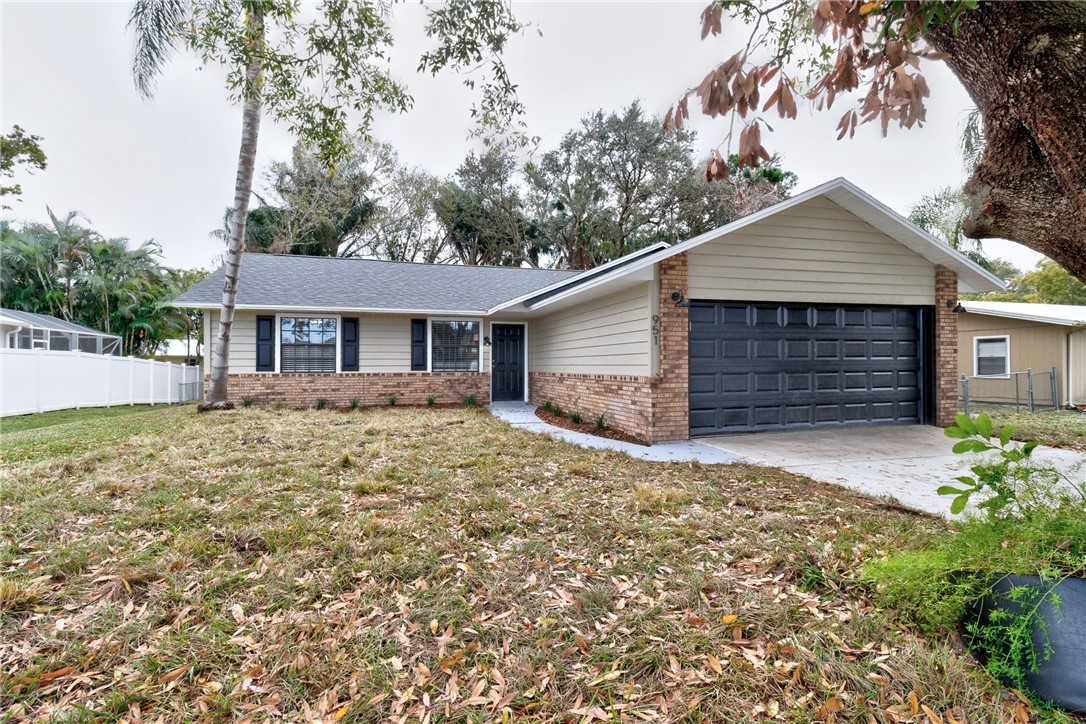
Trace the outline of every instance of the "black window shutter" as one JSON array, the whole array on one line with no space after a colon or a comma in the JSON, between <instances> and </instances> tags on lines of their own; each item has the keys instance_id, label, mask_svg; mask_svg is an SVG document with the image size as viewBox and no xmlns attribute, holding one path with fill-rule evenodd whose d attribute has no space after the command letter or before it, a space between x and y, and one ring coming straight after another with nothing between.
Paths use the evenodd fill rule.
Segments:
<instances>
[{"instance_id":1,"label":"black window shutter","mask_svg":"<svg viewBox=\"0 0 1086 724\"><path fill-rule=\"evenodd\" d=\"M342 319L342 349L341 370L345 372L354 371L358 371L359 367L359 353L358 318L350 318L346 317Z\"/></svg>"},{"instance_id":2,"label":"black window shutter","mask_svg":"<svg viewBox=\"0 0 1086 724\"><path fill-rule=\"evenodd\" d=\"M275 371L275 317L271 315L257 315L256 320L256 371Z\"/></svg>"},{"instance_id":3,"label":"black window shutter","mask_svg":"<svg viewBox=\"0 0 1086 724\"><path fill-rule=\"evenodd\" d=\"M426 319L411 319L411 371L425 371L427 367L426 332Z\"/></svg>"}]
</instances>

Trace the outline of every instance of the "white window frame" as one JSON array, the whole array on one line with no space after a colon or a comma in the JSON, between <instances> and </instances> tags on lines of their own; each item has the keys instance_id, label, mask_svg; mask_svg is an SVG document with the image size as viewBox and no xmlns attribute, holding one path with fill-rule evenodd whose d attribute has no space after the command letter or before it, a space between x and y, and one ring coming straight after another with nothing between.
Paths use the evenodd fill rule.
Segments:
<instances>
[{"instance_id":1,"label":"white window frame","mask_svg":"<svg viewBox=\"0 0 1086 724\"><path fill-rule=\"evenodd\" d=\"M341 374L342 335L342 315L334 315L299 312L276 312L275 317L275 345L276 369L274 374ZM281 368L282 357L281 350L281 318L333 319L336 321L335 364L336 368L334 373L312 372L298 372L284 373Z\"/></svg>"},{"instance_id":2,"label":"white window frame","mask_svg":"<svg viewBox=\"0 0 1086 724\"><path fill-rule=\"evenodd\" d=\"M496 319L488 321L489 329L489 337L493 337L493 324L508 325L520 325L523 329L524 361L524 381L523 385L524 397L523 401L527 402L529 390L528 355L529 346L528 345L529 326L526 320L505 320ZM489 370L487 370L488 374L492 372L493 358L493 353L491 350ZM493 395L493 378L491 374L490 391Z\"/></svg>"},{"instance_id":3,"label":"white window frame","mask_svg":"<svg viewBox=\"0 0 1086 724\"><path fill-rule=\"evenodd\" d=\"M479 317L468 317L443 316L439 317L428 317L426 328L427 372L432 374L432 322L477 322L479 331L479 338L477 347L478 365L477 372L483 372L483 342L485 334L485 326L483 318ZM450 374L456 374L454 371Z\"/></svg>"},{"instance_id":4,"label":"white window frame","mask_svg":"<svg viewBox=\"0 0 1086 724\"><path fill-rule=\"evenodd\" d=\"M994 378L1005 379L1010 377L1011 367L1011 348L1009 335L983 335L973 337L973 347L974 377ZM980 375L979 370L979 346L981 342L993 341L996 340L1003 340L1006 349L1005 362L1005 372L1001 374Z\"/></svg>"}]
</instances>

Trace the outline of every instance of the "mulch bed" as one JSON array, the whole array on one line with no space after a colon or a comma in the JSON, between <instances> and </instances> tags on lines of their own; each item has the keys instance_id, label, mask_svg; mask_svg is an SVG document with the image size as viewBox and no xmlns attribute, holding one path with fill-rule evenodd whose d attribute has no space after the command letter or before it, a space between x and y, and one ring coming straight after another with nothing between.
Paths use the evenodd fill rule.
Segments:
<instances>
[{"instance_id":1,"label":"mulch bed","mask_svg":"<svg viewBox=\"0 0 1086 724\"><path fill-rule=\"evenodd\" d=\"M564 416L559 416L547 411L542 406L536 409L536 416L543 421L553 425L581 433L614 440L646 446L644 442L622 431L608 427L598 428L594 422L588 421L577 423Z\"/></svg>"}]
</instances>

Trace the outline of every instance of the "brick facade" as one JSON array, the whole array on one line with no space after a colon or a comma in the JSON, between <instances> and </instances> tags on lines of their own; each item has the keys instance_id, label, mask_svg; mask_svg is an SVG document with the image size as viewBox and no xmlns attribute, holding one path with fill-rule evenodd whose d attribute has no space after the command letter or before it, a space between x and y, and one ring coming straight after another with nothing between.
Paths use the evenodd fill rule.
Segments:
<instances>
[{"instance_id":1,"label":"brick facade","mask_svg":"<svg viewBox=\"0 0 1086 724\"><path fill-rule=\"evenodd\" d=\"M958 300L957 276L955 272L942 266L935 266L935 339L934 343L935 413L935 424L942 427L953 424L958 408L958 315L953 310Z\"/></svg>"},{"instance_id":2,"label":"brick facade","mask_svg":"<svg viewBox=\"0 0 1086 724\"><path fill-rule=\"evenodd\" d=\"M489 402L490 374L475 372L449 373L404 372L400 373L277 374L263 373L229 374L228 388L231 401L238 403L246 398L261 406L278 402L292 408L312 407L318 399L324 399L331 407L346 407L352 398L357 398L361 406L386 405L391 396L396 396L397 404L418 405L426 404L428 396L432 395L437 403L462 402L468 395L474 395L477 403L483 405Z\"/></svg>"},{"instance_id":3,"label":"brick facade","mask_svg":"<svg viewBox=\"0 0 1086 724\"><path fill-rule=\"evenodd\" d=\"M654 378L635 376L529 372L529 399L533 404L542 405L549 401L556 403L569 412L580 412L586 420L603 414L607 425L627 433L646 443L652 441L652 401Z\"/></svg>"},{"instance_id":4,"label":"brick facade","mask_svg":"<svg viewBox=\"0 0 1086 724\"><path fill-rule=\"evenodd\" d=\"M664 260L659 264L659 370L653 383L651 443L689 439L689 308L676 306L676 302L671 298L675 291L688 298L687 254L683 253Z\"/></svg>"}]
</instances>

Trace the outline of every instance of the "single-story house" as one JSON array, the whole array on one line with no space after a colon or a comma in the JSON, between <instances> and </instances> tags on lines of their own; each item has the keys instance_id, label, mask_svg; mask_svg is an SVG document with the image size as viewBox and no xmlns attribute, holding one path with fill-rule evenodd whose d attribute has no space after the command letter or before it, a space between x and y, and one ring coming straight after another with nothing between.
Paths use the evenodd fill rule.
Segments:
<instances>
[{"instance_id":1,"label":"single-story house","mask_svg":"<svg viewBox=\"0 0 1086 724\"><path fill-rule=\"evenodd\" d=\"M836 179L710 232L674 245L658 243L586 272L419 264L357 259L246 254L242 264L229 361L231 398L309 407L320 397L332 405L383 404L394 395L400 403L423 403L431 394L439 401L550 401L588 416L604 415L606 423L651 443L702 435L772 429L889 423L949 424L957 409L957 294L1002 289L996 278L844 179ZM223 280L222 268L177 298L176 305L207 309L205 339L215 340Z\"/></svg>"},{"instance_id":2,"label":"single-story house","mask_svg":"<svg viewBox=\"0 0 1086 724\"><path fill-rule=\"evenodd\" d=\"M959 343L959 376L1000 377L1029 370L1045 372L1055 368L1061 404L1072 406L1086 405L1086 306L1008 302L962 301L961 305L965 311L959 315L958 325Z\"/></svg>"}]
</instances>

